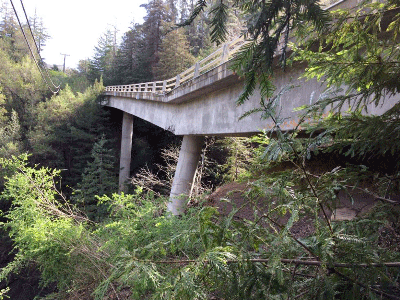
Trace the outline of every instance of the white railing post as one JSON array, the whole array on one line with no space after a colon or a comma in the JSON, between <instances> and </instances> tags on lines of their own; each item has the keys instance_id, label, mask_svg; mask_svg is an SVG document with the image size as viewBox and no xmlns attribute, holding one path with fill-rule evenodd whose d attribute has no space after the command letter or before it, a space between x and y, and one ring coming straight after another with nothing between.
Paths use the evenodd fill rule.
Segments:
<instances>
[{"instance_id":1,"label":"white railing post","mask_svg":"<svg viewBox=\"0 0 400 300\"><path fill-rule=\"evenodd\" d=\"M165 79L163 82L162 92L165 93L166 91L166 86L167 82Z\"/></svg>"},{"instance_id":2,"label":"white railing post","mask_svg":"<svg viewBox=\"0 0 400 300\"><path fill-rule=\"evenodd\" d=\"M227 60L228 62L229 54L229 43L225 43L223 47L222 56L222 63L226 62Z\"/></svg>"},{"instance_id":3,"label":"white railing post","mask_svg":"<svg viewBox=\"0 0 400 300\"><path fill-rule=\"evenodd\" d=\"M177 87L179 87L180 83L180 75L179 73L176 77L175 89Z\"/></svg>"},{"instance_id":4,"label":"white railing post","mask_svg":"<svg viewBox=\"0 0 400 300\"><path fill-rule=\"evenodd\" d=\"M200 63L198 62L196 62L194 70L194 74L193 78L195 78L199 76L200 74Z\"/></svg>"}]
</instances>

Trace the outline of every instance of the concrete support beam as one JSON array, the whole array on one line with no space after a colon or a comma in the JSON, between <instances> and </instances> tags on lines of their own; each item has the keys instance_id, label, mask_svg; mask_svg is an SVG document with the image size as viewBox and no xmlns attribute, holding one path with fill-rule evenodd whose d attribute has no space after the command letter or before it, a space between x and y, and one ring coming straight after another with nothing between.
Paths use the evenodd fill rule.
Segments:
<instances>
[{"instance_id":1,"label":"concrete support beam","mask_svg":"<svg viewBox=\"0 0 400 300\"><path fill-rule=\"evenodd\" d=\"M184 213L184 205L188 197L190 196L197 167L200 158L204 137L200 136L186 135L183 139L176 170L171 190L170 197L167 209L170 212L174 215L180 215Z\"/></svg>"},{"instance_id":2,"label":"concrete support beam","mask_svg":"<svg viewBox=\"0 0 400 300\"><path fill-rule=\"evenodd\" d=\"M131 153L132 145L133 123L133 115L128 113L124 112L123 117L122 129L121 148L120 164L119 179L119 192L126 192L127 189L126 182L130 176Z\"/></svg>"}]
</instances>

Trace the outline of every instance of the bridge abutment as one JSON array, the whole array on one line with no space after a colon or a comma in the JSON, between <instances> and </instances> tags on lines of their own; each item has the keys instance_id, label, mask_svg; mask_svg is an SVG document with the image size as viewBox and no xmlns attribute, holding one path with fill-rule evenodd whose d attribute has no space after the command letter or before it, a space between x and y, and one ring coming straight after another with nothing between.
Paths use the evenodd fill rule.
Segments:
<instances>
[{"instance_id":1,"label":"bridge abutment","mask_svg":"<svg viewBox=\"0 0 400 300\"><path fill-rule=\"evenodd\" d=\"M180 215L184 213L184 209L187 198L190 196L197 167L199 161L204 140L204 136L185 135L183 138L182 145L180 150L179 157L171 190L170 197L167 209L170 212L174 215Z\"/></svg>"},{"instance_id":2,"label":"bridge abutment","mask_svg":"<svg viewBox=\"0 0 400 300\"><path fill-rule=\"evenodd\" d=\"M123 116L122 130L121 145L120 165L119 178L119 192L126 192L127 189L126 182L129 178L130 174L131 154L132 145L133 125L133 115L125 112L124 111Z\"/></svg>"}]
</instances>

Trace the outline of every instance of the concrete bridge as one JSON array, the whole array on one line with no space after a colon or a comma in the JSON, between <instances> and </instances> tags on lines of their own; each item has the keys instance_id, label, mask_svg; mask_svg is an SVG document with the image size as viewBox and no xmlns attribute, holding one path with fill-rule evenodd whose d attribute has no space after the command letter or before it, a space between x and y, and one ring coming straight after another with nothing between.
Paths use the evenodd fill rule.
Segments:
<instances>
[{"instance_id":1,"label":"concrete bridge","mask_svg":"<svg viewBox=\"0 0 400 300\"><path fill-rule=\"evenodd\" d=\"M271 121L261 119L259 112L242 119L238 119L246 112L260 106L260 94L258 90L241 106L236 106L236 101L243 90L243 79L238 77L229 67L231 58L245 42L241 38L225 45L209 56L182 73L173 78L163 81L117 86L106 87L105 95L107 99L107 105L124 111L120 165L120 190L129 176L133 121L133 115L139 117L175 134L183 137L178 163L171 191L168 210L176 215L181 214L185 200L181 195L190 195L193 181L203 142L204 136L217 135L241 136L254 134L274 126ZM309 104L323 92L325 87L315 80L304 81L299 79L305 68L305 64L297 64L284 72L276 69L274 82L278 91L289 84L299 86L290 90L282 96L280 102L281 116L288 120L280 127L285 130L290 130L297 125L297 116L294 109L305 104ZM378 115L384 112L400 99L397 97L385 102L384 107L369 107L369 113ZM339 1L331 6L352 7L354 0Z\"/></svg>"}]
</instances>

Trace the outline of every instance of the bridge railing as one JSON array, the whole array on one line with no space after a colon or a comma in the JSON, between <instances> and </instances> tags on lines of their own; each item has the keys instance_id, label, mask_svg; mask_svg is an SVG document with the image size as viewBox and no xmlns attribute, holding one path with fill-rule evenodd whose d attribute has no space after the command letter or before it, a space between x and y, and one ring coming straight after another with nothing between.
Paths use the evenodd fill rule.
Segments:
<instances>
[{"instance_id":1,"label":"bridge railing","mask_svg":"<svg viewBox=\"0 0 400 300\"><path fill-rule=\"evenodd\" d=\"M186 70L174 77L163 81L159 81L125 85L107 86L106 88L106 92L140 92L160 94L165 94L184 83L197 77L225 62L232 58L234 55L246 41L241 37L227 43L226 43L221 47L211 54Z\"/></svg>"}]
</instances>

